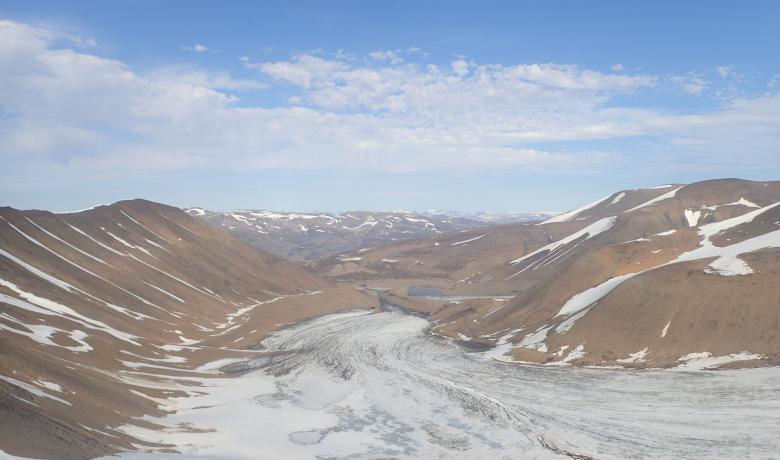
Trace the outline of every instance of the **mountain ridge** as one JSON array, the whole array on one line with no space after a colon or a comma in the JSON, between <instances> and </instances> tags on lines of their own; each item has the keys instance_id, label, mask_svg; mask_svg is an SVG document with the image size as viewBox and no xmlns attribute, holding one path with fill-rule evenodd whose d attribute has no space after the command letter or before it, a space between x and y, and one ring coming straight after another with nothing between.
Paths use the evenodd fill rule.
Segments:
<instances>
[{"instance_id":1,"label":"mountain ridge","mask_svg":"<svg viewBox=\"0 0 780 460\"><path fill-rule=\"evenodd\" d=\"M203 208L186 208L186 212L204 220L263 250L301 262L306 262L341 252L364 249L395 241L417 239L441 233L449 233L505 221L518 220L526 221L547 218L548 214L530 213L515 213L495 214L477 213L454 216L435 212L422 213L399 211L349 211L337 214L269 211L261 210L210 211ZM489 220L476 220L480 216Z\"/></svg>"},{"instance_id":2,"label":"mountain ridge","mask_svg":"<svg viewBox=\"0 0 780 460\"><path fill-rule=\"evenodd\" d=\"M497 350L493 359L538 363L633 367L674 366L707 353L745 365L775 364L780 358L780 338L776 332L780 291L772 280L780 279L778 260L780 181L751 181L724 179L687 184L672 184L659 188L619 191L597 201L542 222L481 228L425 240L385 245L362 253L346 253L314 262L314 269L332 279L364 286L385 286L387 297L430 315L435 331L450 338ZM444 306L408 295L421 284L439 292L434 298L454 300ZM634 322L635 308L654 298L659 308L645 308L644 323ZM707 304L718 305L708 318ZM686 330L678 329L685 320Z\"/></svg>"},{"instance_id":3,"label":"mountain ridge","mask_svg":"<svg viewBox=\"0 0 780 460\"><path fill-rule=\"evenodd\" d=\"M187 393L162 391L156 382L166 374L209 377L219 372L204 365L215 361L224 363L264 355L250 347L281 326L329 312L355 308L375 308L376 299L349 286L338 286L293 263L250 246L173 207L142 200L128 200L80 212L64 214L0 208L0 417L0 445L9 453L39 458L87 458L141 448L165 448L136 438L132 433L133 425L152 426L138 417L164 414L168 409L160 401Z\"/></svg>"}]
</instances>

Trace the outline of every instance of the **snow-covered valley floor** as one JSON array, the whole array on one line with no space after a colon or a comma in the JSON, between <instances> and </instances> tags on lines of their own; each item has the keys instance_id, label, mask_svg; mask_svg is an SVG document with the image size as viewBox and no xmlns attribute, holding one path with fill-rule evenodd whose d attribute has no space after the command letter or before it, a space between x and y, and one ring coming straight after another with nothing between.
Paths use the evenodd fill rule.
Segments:
<instances>
[{"instance_id":1,"label":"snow-covered valley floor","mask_svg":"<svg viewBox=\"0 0 780 460\"><path fill-rule=\"evenodd\" d=\"M283 356L250 364L258 368L239 378L209 378L203 395L167 401L177 412L162 419L148 419L169 426L163 433L129 425L122 429L144 440L171 443L188 458L231 459L432 458L502 459L567 458L778 458L780 454L780 368L722 371L640 371L541 367L496 363L426 333L426 320L396 313L353 312L327 316L280 331L263 343L271 350L290 351ZM158 453L124 454L124 458L178 458L182 455ZM179 379L178 386L193 384Z\"/></svg>"}]
</instances>

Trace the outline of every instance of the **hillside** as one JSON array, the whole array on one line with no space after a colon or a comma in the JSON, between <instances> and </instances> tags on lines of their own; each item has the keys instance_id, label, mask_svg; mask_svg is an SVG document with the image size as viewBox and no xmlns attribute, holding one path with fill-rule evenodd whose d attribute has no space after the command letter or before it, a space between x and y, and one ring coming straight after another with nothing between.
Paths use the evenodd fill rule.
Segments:
<instances>
[{"instance_id":1,"label":"hillside","mask_svg":"<svg viewBox=\"0 0 780 460\"><path fill-rule=\"evenodd\" d=\"M599 216L620 213L668 193L668 188L664 187L620 191L587 206L547 219L542 226L538 222L498 225L466 230L446 235L434 235L424 239L385 245L369 250L347 252L316 261L311 264L319 272L337 281L351 281L415 279L420 283L431 284L447 290L451 294L508 295L530 287L539 277L512 278L513 268L509 262L525 255L551 242L558 241L582 229Z\"/></svg>"},{"instance_id":2,"label":"hillside","mask_svg":"<svg viewBox=\"0 0 780 460\"><path fill-rule=\"evenodd\" d=\"M216 377L214 369L200 367L205 363L217 361L224 363L264 354L252 348L274 329L313 316L344 309L374 307L375 299L348 286L337 286L289 262L251 247L178 209L142 200L131 200L68 215L0 208L0 419L0 445L11 455L65 459L94 457L128 449L141 451L150 445L133 437L131 427L154 427L142 417L167 413L161 400L188 393L163 389L156 374Z\"/></svg>"},{"instance_id":3,"label":"hillside","mask_svg":"<svg viewBox=\"0 0 780 460\"><path fill-rule=\"evenodd\" d=\"M617 192L596 202L536 224L500 226L382 247L366 252L345 254L316 263L315 268L333 279L386 289L385 299L429 314L437 333L461 340L473 347L492 348L488 355L499 360L557 364L639 366L702 365L738 362L745 366L775 363L780 359L780 289L777 281L780 277L780 182L756 182L728 179ZM424 293L425 300L407 296Z\"/></svg>"}]
</instances>

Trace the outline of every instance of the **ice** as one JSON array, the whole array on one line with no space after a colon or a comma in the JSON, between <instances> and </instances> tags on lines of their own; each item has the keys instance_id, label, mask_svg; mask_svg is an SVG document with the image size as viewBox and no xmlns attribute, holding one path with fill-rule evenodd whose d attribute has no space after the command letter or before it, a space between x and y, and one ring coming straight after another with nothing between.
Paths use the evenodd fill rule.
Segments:
<instances>
[{"instance_id":1,"label":"ice","mask_svg":"<svg viewBox=\"0 0 780 460\"><path fill-rule=\"evenodd\" d=\"M618 359L615 361L623 363L640 363L645 361L644 359L648 353L648 347L641 350L634 353L630 354L628 358Z\"/></svg>"},{"instance_id":2,"label":"ice","mask_svg":"<svg viewBox=\"0 0 780 460\"><path fill-rule=\"evenodd\" d=\"M200 372L217 373L220 368L230 364L245 361L245 358L225 358L206 363L198 367L196 370Z\"/></svg>"},{"instance_id":3,"label":"ice","mask_svg":"<svg viewBox=\"0 0 780 460\"><path fill-rule=\"evenodd\" d=\"M73 211L66 211L53 213L55 214L59 214L63 215L70 214L74 214L92 210L96 209L100 207L110 206L116 203L117 202L113 202L109 203L95 205L87 208Z\"/></svg>"},{"instance_id":4,"label":"ice","mask_svg":"<svg viewBox=\"0 0 780 460\"><path fill-rule=\"evenodd\" d=\"M671 320L667 322L661 333L661 338L667 337L666 336L667 334L670 326L671 324Z\"/></svg>"},{"instance_id":5,"label":"ice","mask_svg":"<svg viewBox=\"0 0 780 460\"><path fill-rule=\"evenodd\" d=\"M152 318L143 314L134 312L126 308L115 305L105 301L95 296L77 288L64 281L58 279L29 264L0 248L0 254L24 268L39 277L64 290L70 292L77 292L102 303L111 308L121 312L136 319L143 318ZM166 313L171 314L162 308L133 293L128 291L98 275L88 272L118 289L136 298L145 304L166 312ZM59 257L69 262L61 256Z\"/></svg>"},{"instance_id":6,"label":"ice","mask_svg":"<svg viewBox=\"0 0 780 460\"><path fill-rule=\"evenodd\" d=\"M246 211L240 210L236 212L246 212L256 217L274 220L310 219L323 218L328 218L335 220L333 217L326 214L313 214L291 213L280 213L268 211Z\"/></svg>"},{"instance_id":7,"label":"ice","mask_svg":"<svg viewBox=\"0 0 780 460\"><path fill-rule=\"evenodd\" d=\"M0 374L0 379L20 388L36 396L45 398L69 406L73 405L69 402L60 398L52 395L34 386L10 377Z\"/></svg>"},{"instance_id":8,"label":"ice","mask_svg":"<svg viewBox=\"0 0 780 460\"><path fill-rule=\"evenodd\" d=\"M568 243L576 240L584 236L588 239L592 238L610 229L616 221L616 217L612 216L599 220L588 226L559 240L549 244L539 249L517 259L511 261L508 265L516 265L523 261L543 252L547 251L551 252L560 247Z\"/></svg>"},{"instance_id":9,"label":"ice","mask_svg":"<svg viewBox=\"0 0 780 460\"><path fill-rule=\"evenodd\" d=\"M624 212L631 212L654 204L674 197L677 191L678 191L683 187L680 187L657 197L639 205ZM661 188L660 186L656 188ZM666 186L662 188L667 188Z\"/></svg>"},{"instance_id":10,"label":"ice","mask_svg":"<svg viewBox=\"0 0 780 460\"><path fill-rule=\"evenodd\" d=\"M724 247L716 247L709 238L721 232L752 221L756 217L780 204L779 202L760 209L726 220L701 226L698 234L704 237L697 249L683 253L672 262L680 262L717 257L709 266L708 271L721 274L725 276L744 275L752 273L752 269L737 256L741 254L750 252L765 248L780 247L780 230L770 232Z\"/></svg>"},{"instance_id":11,"label":"ice","mask_svg":"<svg viewBox=\"0 0 780 460\"><path fill-rule=\"evenodd\" d=\"M620 193L616 195L610 204L615 204L622 200L626 195L626 193L624 192L620 192Z\"/></svg>"},{"instance_id":12,"label":"ice","mask_svg":"<svg viewBox=\"0 0 780 460\"><path fill-rule=\"evenodd\" d=\"M780 449L780 368L729 371L683 370L687 371L586 369L546 366L506 365L424 333L429 324L423 319L391 313L326 316L280 331L264 342L270 351L282 352L256 370L238 378L168 377L169 384L132 377L135 388L163 386L192 393L190 397L174 398L165 404L177 411L161 418L148 417L145 421L159 423L166 428L157 431L129 424L118 429L143 441L169 443L181 452L119 453L119 459L258 459L387 458L508 459L589 458L612 459L635 458L671 459L686 458L773 458ZM577 347L564 358L573 361L586 349Z\"/></svg>"},{"instance_id":13,"label":"ice","mask_svg":"<svg viewBox=\"0 0 780 460\"><path fill-rule=\"evenodd\" d=\"M116 269L116 267L97 257L77 247L55 235L42 227L29 218L26 217L27 220L40 230L51 237L62 243L75 250L81 254L86 256L98 262Z\"/></svg>"},{"instance_id":14,"label":"ice","mask_svg":"<svg viewBox=\"0 0 780 460\"><path fill-rule=\"evenodd\" d=\"M538 349L541 345L544 345L544 341L547 337L548 333L552 326L542 325L534 332L525 336L517 346L521 347L528 348ZM545 347L546 350L546 344Z\"/></svg>"},{"instance_id":15,"label":"ice","mask_svg":"<svg viewBox=\"0 0 780 460\"><path fill-rule=\"evenodd\" d=\"M88 328L102 331L120 340L139 346L141 345L134 340L139 337L118 330L106 324L83 315L77 312L71 308L53 301L22 290L13 283L0 278L0 286L4 286L13 291L27 302L16 302L12 305L40 314L58 316L78 323Z\"/></svg>"},{"instance_id":16,"label":"ice","mask_svg":"<svg viewBox=\"0 0 780 460\"><path fill-rule=\"evenodd\" d=\"M699 209L695 211L690 209L685 209L684 214L685 218L689 227L693 227L697 226L697 225L702 213Z\"/></svg>"},{"instance_id":17,"label":"ice","mask_svg":"<svg viewBox=\"0 0 780 460\"><path fill-rule=\"evenodd\" d=\"M720 356L714 356L709 352L689 353L678 360L684 364L677 365L677 369L692 370L699 370L716 368L725 364L749 360L763 359L764 356L743 351L743 352Z\"/></svg>"},{"instance_id":18,"label":"ice","mask_svg":"<svg viewBox=\"0 0 780 460\"><path fill-rule=\"evenodd\" d=\"M511 330L497 339L494 347L482 353L483 358L488 360L511 361L510 358L503 356L514 348L516 348L514 344L510 342L510 339L523 329L521 328Z\"/></svg>"},{"instance_id":19,"label":"ice","mask_svg":"<svg viewBox=\"0 0 780 460\"><path fill-rule=\"evenodd\" d=\"M162 293L171 298L181 303L185 303L185 301L179 297L159 287L145 281L141 280L143 283Z\"/></svg>"},{"instance_id":20,"label":"ice","mask_svg":"<svg viewBox=\"0 0 780 460\"><path fill-rule=\"evenodd\" d=\"M163 250L168 251L166 248L159 244L147 238L144 240L153 246Z\"/></svg>"},{"instance_id":21,"label":"ice","mask_svg":"<svg viewBox=\"0 0 780 460\"><path fill-rule=\"evenodd\" d=\"M75 263L44 245L37 240L32 237L28 235L18 228L0 216L0 219L4 220L10 227L29 241L41 248L52 254L70 265L75 267L91 275L102 279L100 276L89 270Z\"/></svg>"},{"instance_id":22,"label":"ice","mask_svg":"<svg viewBox=\"0 0 780 460\"><path fill-rule=\"evenodd\" d=\"M728 203L731 205L740 205L748 207L759 208L760 208L760 206L746 199L741 197L739 200L733 203Z\"/></svg>"},{"instance_id":23,"label":"ice","mask_svg":"<svg viewBox=\"0 0 780 460\"><path fill-rule=\"evenodd\" d=\"M752 222L754 218L780 205L780 201L762 208L732 218L702 226L698 232L703 236L708 238L728 229L747 223Z\"/></svg>"},{"instance_id":24,"label":"ice","mask_svg":"<svg viewBox=\"0 0 780 460\"><path fill-rule=\"evenodd\" d=\"M43 380L37 380L33 382L37 385L42 387L53 391L62 392L62 387L58 384L56 383Z\"/></svg>"},{"instance_id":25,"label":"ice","mask_svg":"<svg viewBox=\"0 0 780 460\"><path fill-rule=\"evenodd\" d=\"M591 306L585 308L570 316L557 326L555 330L556 333L563 333L569 331L576 321L585 316L593 305L592 303Z\"/></svg>"},{"instance_id":26,"label":"ice","mask_svg":"<svg viewBox=\"0 0 780 460\"><path fill-rule=\"evenodd\" d=\"M722 256L711 263L705 271L708 273L717 273L723 276L730 276L747 275L755 272L753 270L744 260L734 256Z\"/></svg>"},{"instance_id":27,"label":"ice","mask_svg":"<svg viewBox=\"0 0 780 460\"><path fill-rule=\"evenodd\" d=\"M134 245L121 238L113 233L107 230L103 229L108 235L125 246L130 248L139 250L148 255L153 256L147 249L141 246Z\"/></svg>"},{"instance_id":28,"label":"ice","mask_svg":"<svg viewBox=\"0 0 780 460\"><path fill-rule=\"evenodd\" d=\"M457 242L451 244L451 246L454 246L468 243L474 241L478 240L487 235L485 234L483 234L476 237L461 241Z\"/></svg>"},{"instance_id":29,"label":"ice","mask_svg":"<svg viewBox=\"0 0 780 460\"><path fill-rule=\"evenodd\" d=\"M131 221L139 226L159 239L166 242L170 244L171 242L165 238L150 229L123 211L120 210L121 213ZM156 246L162 247L155 243L151 243Z\"/></svg>"},{"instance_id":30,"label":"ice","mask_svg":"<svg viewBox=\"0 0 780 460\"><path fill-rule=\"evenodd\" d=\"M12 333L30 338L32 340L45 346L54 346L63 348L73 352L87 352L93 349L84 339L88 336L80 330L67 331L51 326L39 324L27 324L20 321L13 317L8 313L0 312L0 318L4 320L15 324L22 327L23 330L12 327L0 322L0 330L4 330ZM0 302L26 309L28 309L33 306L28 303L0 293ZM50 338L56 333L63 334L73 341L77 342L80 345L74 346L67 346L56 343Z\"/></svg>"},{"instance_id":31,"label":"ice","mask_svg":"<svg viewBox=\"0 0 780 460\"><path fill-rule=\"evenodd\" d=\"M553 217L546 220L536 225L540 225L552 223L566 222L571 220L579 214L585 211L594 207L603 202L612 196L611 194L598 200L576 209Z\"/></svg>"},{"instance_id":32,"label":"ice","mask_svg":"<svg viewBox=\"0 0 780 460\"><path fill-rule=\"evenodd\" d=\"M206 291L202 290L183 280L171 274L148 263L131 254L127 254L132 258L137 261L167 276L172 279L177 281L182 284L189 287L194 290L200 293L213 298L223 303L227 303L224 300Z\"/></svg>"},{"instance_id":33,"label":"ice","mask_svg":"<svg viewBox=\"0 0 780 460\"><path fill-rule=\"evenodd\" d=\"M569 352L565 358L559 361L556 361L545 364L553 366L570 365L570 363L576 360L580 359L584 357L586 353L584 350L584 344L579 344L576 348ZM561 351L566 351L562 349Z\"/></svg>"},{"instance_id":34,"label":"ice","mask_svg":"<svg viewBox=\"0 0 780 460\"><path fill-rule=\"evenodd\" d=\"M468 336L461 333L462 332L457 332L457 333L459 340L466 342L472 341L472 338Z\"/></svg>"},{"instance_id":35,"label":"ice","mask_svg":"<svg viewBox=\"0 0 780 460\"><path fill-rule=\"evenodd\" d=\"M614 277L598 285L576 294L567 301L561 308L556 316L569 315L576 313L588 307L602 298L609 293L624 281L636 275L636 272Z\"/></svg>"},{"instance_id":36,"label":"ice","mask_svg":"<svg viewBox=\"0 0 780 460\"><path fill-rule=\"evenodd\" d=\"M120 252L98 240L93 237L80 229L66 222L67 225L75 231L86 237L103 248L115 254L123 257L127 256L127 254Z\"/></svg>"},{"instance_id":37,"label":"ice","mask_svg":"<svg viewBox=\"0 0 780 460\"><path fill-rule=\"evenodd\" d=\"M50 275L29 264L0 248L0 255L5 257L24 268L35 275L56 286L68 292L75 290L75 288L69 284Z\"/></svg>"}]
</instances>

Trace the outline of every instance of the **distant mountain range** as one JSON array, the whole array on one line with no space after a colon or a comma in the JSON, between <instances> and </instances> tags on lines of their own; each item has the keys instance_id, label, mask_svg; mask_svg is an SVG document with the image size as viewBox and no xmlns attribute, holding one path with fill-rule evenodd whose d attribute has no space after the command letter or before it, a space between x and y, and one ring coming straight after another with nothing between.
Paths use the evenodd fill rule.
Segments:
<instances>
[{"instance_id":1,"label":"distant mountain range","mask_svg":"<svg viewBox=\"0 0 780 460\"><path fill-rule=\"evenodd\" d=\"M418 239L491 224L545 220L556 213L518 213L496 212L468 213L443 213L436 211L416 212L380 212L352 211L339 214L282 212L259 210L239 210L228 212L213 211L200 208L189 208L185 211L192 216L199 217L211 224L260 249L297 261L309 261L324 256L374 247L391 242Z\"/></svg>"}]
</instances>

